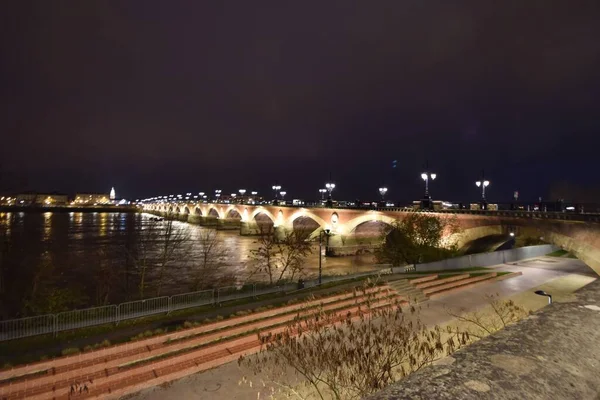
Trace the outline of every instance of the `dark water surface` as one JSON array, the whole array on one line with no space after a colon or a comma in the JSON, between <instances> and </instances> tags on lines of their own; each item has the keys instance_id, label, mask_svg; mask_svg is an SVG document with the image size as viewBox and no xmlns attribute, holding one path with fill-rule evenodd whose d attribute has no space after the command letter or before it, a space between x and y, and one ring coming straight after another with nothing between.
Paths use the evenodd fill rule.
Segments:
<instances>
[{"instance_id":1,"label":"dark water surface","mask_svg":"<svg viewBox=\"0 0 600 400\"><path fill-rule=\"evenodd\" d=\"M76 212L70 213L52 213L21 212L17 213L0 213L0 319L62 311L69 309L116 303L140 298L140 241L148 227L153 224L149 214ZM192 290L191 281L199 258L197 238L206 228L181 222L173 222L174 230L185 233L191 239L186 242L185 256L168 266L166 284L159 290L150 283L156 276L148 276L148 285L142 297L188 292ZM240 236L236 231L218 231L218 236L226 250L221 271L232 283L239 284L247 280L250 268L248 264L250 251L257 248L257 238ZM323 274L342 274L360 272L373 269L374 260L370 254L350 257L329 258L323 261ZM318 251L316 245L311 255L305 260L305 277L315 277L318 270ZM252 279L265 280L267 276L257 275Z\"/></svg>"}]
</instances>

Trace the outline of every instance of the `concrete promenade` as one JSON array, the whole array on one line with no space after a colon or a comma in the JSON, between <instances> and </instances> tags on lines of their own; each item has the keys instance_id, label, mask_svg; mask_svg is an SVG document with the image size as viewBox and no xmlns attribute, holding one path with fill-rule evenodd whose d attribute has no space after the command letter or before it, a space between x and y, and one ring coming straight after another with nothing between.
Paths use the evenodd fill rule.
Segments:
<instances>
[{"instance_id":1,"label":"concrete promenade","mask_svg":"<svg viewBox=\"0 0 600 400\"><path fill-rule=\"evenodd\" d=\"M600 281L595 281L573 294L562 293L553 304L538 311L516 324L458 351L438 364L424 369L390 386L371 398L371 400L430 399L559 399L598 400L600 396ZM553 282L549 282L547 291L551 292Z\"/></svg>"},{"instance_id":2,"label":"concrete promenade","mask_svg":"<svg viewBox=\"0 0 600 400\"><path fill-rule=\"evenodd\" d=\"M541 257L512 264L494 266L500 271L523 272L522 276L479 286L454 293L423 303L420 315L423 321L430 325L443 325L452 322L452 317L448 315L447 309L473 311L485 306L485 294L498 294L503 298L511 298L526 309L536 311L548 304L546 299L532 293L535 289L545 290L553 294L557 302L572 300L574 291L594 281L596 277L595 273L581 261L567 258ZM158 387L145 390L137 394L134 398L142 400L177 399L189 398L200 399L255 399L259 389L237 384L243 374L235 361L212 370L184 378L165 387Z\"/></svg>"}]
</instances>

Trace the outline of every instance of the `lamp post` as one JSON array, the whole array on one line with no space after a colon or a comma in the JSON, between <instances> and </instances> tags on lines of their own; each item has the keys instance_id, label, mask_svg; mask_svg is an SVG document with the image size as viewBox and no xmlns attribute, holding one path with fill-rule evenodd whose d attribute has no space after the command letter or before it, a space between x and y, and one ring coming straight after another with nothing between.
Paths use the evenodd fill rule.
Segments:
<instances>
[{"instance_id":1,"label":"lamp post","mask_svg":"<svg viewBox=\"0 0 600 400\"><path fill-rule=\"evenodd\" d=\"M333 205L332 196L332 192L336 186L335 183L334 183L329 182L325 184L325 187L328 193L327 204L326 202L327 207L332 207Z\"/></svg>"},{"instance_id":2,"label":"lamp post","mask_svg":"<svg viewBox=\"0 0 600 400\"><path fill-rule=\"evenodd\" d=\"M281 197L282 203L283 201L285 206L284 197L286 195L286 191L283 191L279 192L279 193Z\"/></svg>"},{"instance_id":3,"label":"lamp post","mask_svg":"<svg viewBox=\"0 0 600 400\"><path fill-rule=\"evenodd\" d=\"M321 201L322 203L324 199L324 195L327 191L327 189L322 188L318 190L321 195Z\"/></svg>"},{"instance_id":4,"label":"lamp post","mask_svg":"<svg viewBox=\"0 0 600 400\"><path fill-rule=\"evenodd\" d=\"M215 193L216 203L220 202L219 201L219 199L221 195L222 190L218 189L214 191L216 192Z\"/></svg>"},{"instance_id":5,"label":"lamp post","mask_svg":"<svg viewBox=\"0 0 600 400\"><path fill-rule=\"evenodd\" d=\"M239 189L240 197L240 201L242 205L244 202L244 194L246 193L246 189Z\"/></svg>"},{"instance_id":6,"label":"lamp post","mask_svg":"<svg viewBox=\"0 0 600 400\"><path fill-rule=\"evenodd\" d=\"M482 176L481 180L476 181L475 183L477 187L481 187L482 191L482 196L480 204L482 210L486 210L487 208L487 203L485 195L485 188L491 184L488 180L485 180L484 172L482 170Z\"/></svg>"},{"instance_id":7,"label":"lamp post","mask_svg":"<svg viewBox=\"0 0 600 400\"><path fill-rule=\"evenodd\" d=\"M280 191L281 187L280 185L274 185L273 184L272 189L275 193L275 195L274 204L277 205L278 197L278 192Z\"/></svg>"},{"instance_id":8,"label":"lamp post","mask_svg":"<svg viewBox=\"0 0 600 400\"><path fill-rule=\"evenodd\" d=\"M437 176L437 174L433 173L425 172L421 174L421 178L425 181L425 194L423 199L421 203L421 208L424 209L432 209L432 203L431 198L429 194L429 180L435 180Z\"/></svg>"},{"instance_id":9,"label":"lamp post","mask_svg":"<svg viewBox=\"0 0 600 400\"><path fill-rule=\"evenodd\" d=\"M380 187L379 190L379 194L380 192L382 202L385 202L385 196L388 190L387 187Z\"/></svg>"},{"instance_id":10,"label":"lamp post","mask_svg":"<svg viewBox=\"0 0 600 400\"><path fill-rule=\"evenodd\" d=\"M258 193L257 191L252 191L251 193L252 197L251 199L251 203L254 204L256 203L256 197Z\"/></svg>"},{"instance_id":11,"label":"lamp post","mask_svg":"<svg viewBox=\"0 0 600 400\"><path fill-rule=\"evenodd\" d=\"M552 304L552 295L549 294L542 290L538 290L534 292L535 294L543 296L547 296L548 298L548 304Z\"/></svg>"},{"instance_id":12,"label":"lamp post","mask_svg":"<svg viewBox=\"0 0 600 400\"><path fill-rule=\"evenodd\" d=\"M323 235L326 235L328 238L331 230L327 228L325 229L320 231L319 236L319 268L318 283L319 287L322 283L322 241ZM327 246L326 246L326 252L327 250Z\"/></svg>"}]
</instances>

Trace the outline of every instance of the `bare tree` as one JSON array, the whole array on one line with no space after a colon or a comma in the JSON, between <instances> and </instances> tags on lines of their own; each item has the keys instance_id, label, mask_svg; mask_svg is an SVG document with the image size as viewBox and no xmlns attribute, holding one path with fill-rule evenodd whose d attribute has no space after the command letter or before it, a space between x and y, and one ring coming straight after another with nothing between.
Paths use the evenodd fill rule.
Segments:
<instances>
[{"instance_id":1,"label":"bare tree","mask_svg":"<svg viewBox=\"0 0 600 400\"><path fill-rule=\"evenodd\" d=\"M476 340L488 335L528 315L522 307L509 300L501 300L497 296L485 296L489 304L489 310L464 314L450 313L461 324L457 326L451 325L443 329L438 326L428 327L419 319L419 309L412 306L403 312L402 305L396 301L386 301L384 296L375 292L368 293L366 284L361 290L362 298L357 300L359 310L341 315L334 312L324 312L322 307L312 311L305 309L280 335L258 335L264 346L258 354L238 359L239 365L258 379L265 394L277 398L286 396L304 399L314 398L327 399L358 399L380 390L387 385L427 366ZM241 381L252 385L253 381L245 375Z\"/></svg>"},{"instance_id":2,"label":"bare tree","mask_svg":"<svg viewBox=\"0 0 600 400\"><path fill-rule=\"evenodd\" d=\"M99 262L94 274L95 286L95 304L96 306L109 304L110 297L116 287L121 274L119 270L119 264L112 258L107 256L105 249L100 249L97 253L97 258Z\"/></svg>"},{"instance_id":3,"label":"bare tree","mask_svg":"<svg viewBox=\"0 0 600 400\"><path fill-rule=\"evenodd\" d=\"M507 326L516 322L528 315L527 311L522 307L518 305L511 300L500 300L498 292L494 295L485 295L485 301L490 307L466 313L464 308L457 312L449 308L445 308L447 313L461 323L461 327L453 328L456 330L460 329L467 332L472 339L480 339L506 327Z\"/></svg>"},{"instance_id":4,"label":"bare tree","mask_svg":"<svg viewBox=\"0 0 600 400\"><path fill-rule=\"evenodd\" d=\"M199 259L195 264L193 271L193 279L191 289L195 291L209 288L221 279L220 273L225 265L224 262L228 252L222 241L218 235L216 229L202 229L199 233L195 241L195 245L198 249L199 255Z\"/></svg>"},{"instance_id":5,"label":"bare tree","mask_svg":"<svg viewBox=\"0 0 600 400\"><path fill-rule=\"evenodd\" d=\"M258 241L259 247L251 252L251 268L250 277L260 272L266 273L271 284L276 284L285 279L289 279L293 280L297 275L302 273L305 259L311 253L311 244L308 240L308 232L301 230L291 230L285 233L281 240L277 240L272 229L260 233L261 234Z\"/></svg>"},{"instance_id":6,"label":"bare tree","mask_svg":"<svg viewBox=\"0 0 600 400\"><path fill-rule=\"evenodd\" d=\"M447 332L438 327L428 328L419 320L417 307L410 307L408 314L404 313L399 302L381 304L372 293L362 292L366 298L357 312L340 315L332 312L324 312L322 308L302 319L298 318L286 328L284 332L274 336L260 337L266 345L258 354L240 359L239 364L260 378L271 395L291 395L302 398L316 397L322 399L358 399L375 392L389 384L445 356L468 342L468 335L460 332Z\"/></svg>"},{"instance_id":7,"label":"bare tree","mask_svg":"<svg viewBox=\"0 0 600 400\"><path fill-rule=\"evenodd\" d=\"M177 227L172 218L166 218L162 221L150 220L144 224L138 234L134 244L128 251L128 256L134 266L132 273L138 282L138 292L140 299L145 297L150 286L154 289L154 295L160 296L165 284L176 279L179 270L185 267L187 263L192 261L191 256L190 235L186 229Z\"/></svg>"}]
</instances>

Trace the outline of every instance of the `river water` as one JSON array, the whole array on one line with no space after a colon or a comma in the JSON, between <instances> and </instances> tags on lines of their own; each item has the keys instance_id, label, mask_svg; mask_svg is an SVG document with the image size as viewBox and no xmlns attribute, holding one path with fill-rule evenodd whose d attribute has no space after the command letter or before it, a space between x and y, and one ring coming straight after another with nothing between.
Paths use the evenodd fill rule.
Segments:
<instances>
[{"instance_id":1,"label":"river water","mask_svg":"<svg viewBox=\"0 0 600 400\"><path fill-rule=\"evenodd\" d=\"M200 256L197 239L207 228L182 222L173 222L173 230L189 238L185 244L185 256L176 258L165 267L165 283L159 290L150 282L157 277L147 276L147 288L140 294L140 266L146 259L140 243L152 222L150 214L75 212L20 212L16 213L0 213L0 319L18 317L121 302L159 295L167 295L191 291L194 272ZM237 231L218 231L216 234L224 250L221 260L220 277L213 285L241 284L248 280L252 269L251 250L258 248L257 237L240 236ZM374 270L375 259L371 254L356 256L323 258L323 275L346 274ZM312 278L318 275L318 245L314 244L312 253L304 260L304 278ZM263 272L252 276L252 280L266 281L267 277ZM152 243L153 248L160 248L161 243Z\"/></svg>"}]
</instances>

